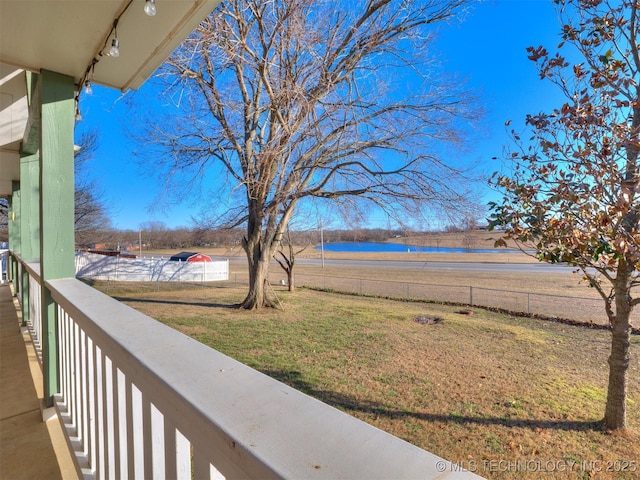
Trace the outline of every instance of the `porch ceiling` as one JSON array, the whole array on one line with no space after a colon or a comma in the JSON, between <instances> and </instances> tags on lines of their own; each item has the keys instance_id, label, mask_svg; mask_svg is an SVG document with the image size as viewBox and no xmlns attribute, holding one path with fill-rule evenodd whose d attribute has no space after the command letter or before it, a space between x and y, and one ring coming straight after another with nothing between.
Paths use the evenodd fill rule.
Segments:
<instances>
[{"instance_id":1,"label":"porch ceiling","mask_svg":"<svg viewBox=\"0 0 640 480\"><path fill-rule=\"evenodd\" d=\"M157 14L149 18L143 11L145 0L0 0L0 196L11 195L11 181L19 178L18 153L26 122L26 91L22 69L37 72L44 69L72 76L79 85L95 57L97 61L91 74L91 82L125 91L138 88L160 65L168 56L218 4L221 0L156 0ZM120 45L120 54L117 58L99 54L108 51L113 36L112 29L114 21L118 16L117 35Z\"/></svg>"}]
</instances>

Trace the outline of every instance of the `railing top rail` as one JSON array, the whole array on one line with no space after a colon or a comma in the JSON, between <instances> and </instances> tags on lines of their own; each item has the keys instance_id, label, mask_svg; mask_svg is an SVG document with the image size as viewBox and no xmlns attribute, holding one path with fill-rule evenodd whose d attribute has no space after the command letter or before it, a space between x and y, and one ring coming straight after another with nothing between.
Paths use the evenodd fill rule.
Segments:
<instances>
[{"instance_id":1,"label":"railing top rail","mask_svg":"<svg viewBox=\"0 0 640 480\"><path fill-rule=\"evenodd\" d=\"M24 265L25 265L27 270L33 277L37 279L39 283L41 279L41 267L39 262L37 261L33 261L31 262L25 262Z\"/></svg>"},{"instance_id":2,"label":"railing top rail","mask_svg":"<svg viewBox=\"0 0 640 480\"><path fill-rule=\"evenodd\" d=\"M26 260L20 257L22 256L15 254L13 254L19 262L23 264L28 272L35 278L40 282L41 277L40 264L39 260Z\"/></svg>"},{"instance_id":3,"label":"railing top rail","mask_svg":"<svg viewBox=\"0 0 640 480\"><path fill-rule=\"evenodd\" d=\"M335 409L242 364L150 318L74 279L62 279L46 282L55 301L64 308L87 334L160 411L176 413L169 419L226 477L282 478L479 478L468 472L454 472L448 463L445 474L440 458ZM201 451L202 445L206 445L207 452Z\"/></svg>"}]
</instances>

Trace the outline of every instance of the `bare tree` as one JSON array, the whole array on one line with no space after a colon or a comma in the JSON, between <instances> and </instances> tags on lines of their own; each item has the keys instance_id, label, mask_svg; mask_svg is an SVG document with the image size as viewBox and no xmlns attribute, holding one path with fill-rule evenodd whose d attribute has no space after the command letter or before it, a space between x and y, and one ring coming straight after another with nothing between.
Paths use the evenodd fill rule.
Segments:
<instances>
[{"instance_id":1,"label":"bare tree","mask_svg":"<svg viewBox=\"0 0 640 480\"><path fill-rule=\"evenodd\" d=\"M140 224L139 227L144 244L150 249L166 247L171 247L171 236L169 227L163 221L148 221Z\"/></svg>"},{"instance_id":2,"label":"bare tree","mask_svg":"<svg viewBox=\"0 0 640 480\"><path fill-rule=\"evenodd\" d=\"M110 229L110 222L102 193L96 181L91 179L88 174L88 167L90 160L94 158L98 147L98 133L94 130L80 135L76 142L80 148L74 158L75 182L75 235L77 244L85 244L95 237L97 232L104 232Z\"/></svg>"},{"instance_id":3,"label":"bare tree","mask_svg":"<svg viewBox=\"0 0 640 480\"><path fill-rule=\"evenodd\" d=\"M294 271L296 256L301 253L309 247L310 243L308 242L301 248L295 246L292 237L289 224L287 225L283 239L275 257L277 262L287 275L287 279L288 291L292 292L295 291L295 282ZM285 254L285 247L287 251Z\"/></svg>"},{"instance_id":4,"label":"bare tree","mask_svg":"<svg viewBox=\"0 0 640 480\"><path fill-rule=\"evenodd\" d=\"M369 202L398 218L420 218L428 204L444 212L464 202L467 192L459 171L436 154L442 142L459 143L460 136L454 125L460 117L470 118L470 95L457 91L455 80L434 77L428 50L435 26L453 17L468 0L355 0L347 3L322 0L228 0L212 13L169 59L160 75L167 81L172 98L180 101L179 113L163 125L157 117L150 121L148 134L156 148L149 151L165 168L162 175L180 182L199 177L210 165L219 172L216 188L217 224L247 227L242 243L248 259L250 286L242 307L249 309L272 305L265 286L269 265L277 250L297 204L313 199L334 201L342 211L351 214Z\"/></svg>"}]
</instances>

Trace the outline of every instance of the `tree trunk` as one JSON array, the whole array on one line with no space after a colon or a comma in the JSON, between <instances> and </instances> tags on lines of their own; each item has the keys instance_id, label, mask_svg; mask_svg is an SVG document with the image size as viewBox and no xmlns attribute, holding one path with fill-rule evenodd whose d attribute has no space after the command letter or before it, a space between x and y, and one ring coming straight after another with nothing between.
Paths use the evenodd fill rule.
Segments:
<instances>
[{"instance_id":1,"label":"tree trunk","mask_svg":"<svg viewBox=\"0 0 640 480\"><path fill-rule=\"evenodd\" d=\"M273 307L274 305L268 297L267 289L268 267L268 263L261 260L256 263L250 264L249 269L249 290L246 297L240 305L240 307L249 310L258 309L262 307Z\"/></svg>"},{"instance_id":2,"label":"tree trunk","mask_svg":"<svg viewBox=\"0 0 640 480\"><path fill-rule=\"evenodd\" d=\"M626 408L627 386L627 372L630 361L629 350L630 340L628 317L625 321L617 314L616 324L613 329L612 335L611 354L608 361L609 365L609 378L607 399L604 422L605 428L611 430L622 429L626 429Z\"/></svg>"},{"instance_id":3,"label":"tree trunk","mask_svg":"<svg viewBox=\"0 0 640 480\"><path fill-rule=\"evenodd\" d=\"M271 258L269 251L265 246L259 231L255 238L243 239L243 246L247 254L249 277L249 290L246 297L240 305L240 308L251 310L258 309L265 307L275 307L275 304L269 299L267 286L269 270L269 266Z\"/></svg>"},{"instance_id":4,"label":"tree trunk","mask_svg":"<svg viewBox=\"0 0 640 480\"><path fill-rule=\"evenodd\" d=\"M618 276L615 282L615 297L616 309L615 316L612 326L612 334L611 351L609 359L609 379L604 422L605 428L609 430L626 429L627 374L630 363L630 337L631 329L629 318L631 313L630 296L627 279L629 275L625 268L618 270Z\"/></svg>"},{"instance_id":5,"label":"tree trunk","mask_svg":"<svg viewBox=\"0 0 640 480\"><path fill-rule=\"evenodd\" d=\"M293 264L290 264L288 270L287 268L288 287L288 291L291 292L295 291L295 287L293 269Z\"/></svg>"}]
</instances>

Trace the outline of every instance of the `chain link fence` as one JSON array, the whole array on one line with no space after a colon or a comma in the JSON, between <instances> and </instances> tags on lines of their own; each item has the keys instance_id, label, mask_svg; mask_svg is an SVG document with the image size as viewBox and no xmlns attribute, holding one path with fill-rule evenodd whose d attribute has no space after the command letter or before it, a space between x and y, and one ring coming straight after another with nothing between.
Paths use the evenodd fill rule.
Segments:
<instances>
[{"instance_id":1,"label":"chain link fence","mask_svg":"<svg viewBox=\"0 0 640 480\"><path fill-rule=\"evenodd\" d=\"M308 275L296 276L297 285L318 288L328 289L363 295L372 295L403 299L429 301L487 307L521 313L532 314L568 319L582 322L606 325L608 323L601 299L542 294L527 292L522 292L461 285L444 285L355 278L336 278Z\"/></svg>"},{"instance_id":2,"label":"chain link fence","mask_svg":"<svg viewBox=\"0 0 640 480\"><path fill-rule=\"evenodd\" d=\"M295 286L329 290L352 294L378 296L388 298L446 303L484 307L506 311L605 326L609 324L604 308L603 300L598 297L580 297L529 292L504 290L483 287L459 285L446 285L384 280L369 278L340 277L310 274L295 274ZM229 276L233 282L247 284L248 276L244 273L236 272ZM640 328L640 308L632 313L632 327ZM282 276L274 274L271 279L272 285L282 285Z\"/></svg>"},{"instance_id":3,"label":"chain link fence","mask_svg":"<svg viewBox=\"0 0 640 480\"><path fill-rule=\"evenodd\" d=\"M582 297L522 291L505 290L478 286L424 283L368 278L360 278L300 273L295 276L295 286L326 290L349 294L376 296L393 299L454 304L462 306L473 306L494 309L508 313L526 314L579 323L605 326L609 323L605 313L603 301L598 297ZM173 290L212 287L223 288L236 285L248 285L248 273L244 271L229 272L228 280L211 283L207 282L114 282L118 290L147 291ZM287 286L281 273L272 273L269 281L275 292ZM640 309L636 309L631 315L631 323L636 333L640 328ZM107 281L106 292L111 290L111 279Z\"/></svg>"}]
</instances>

